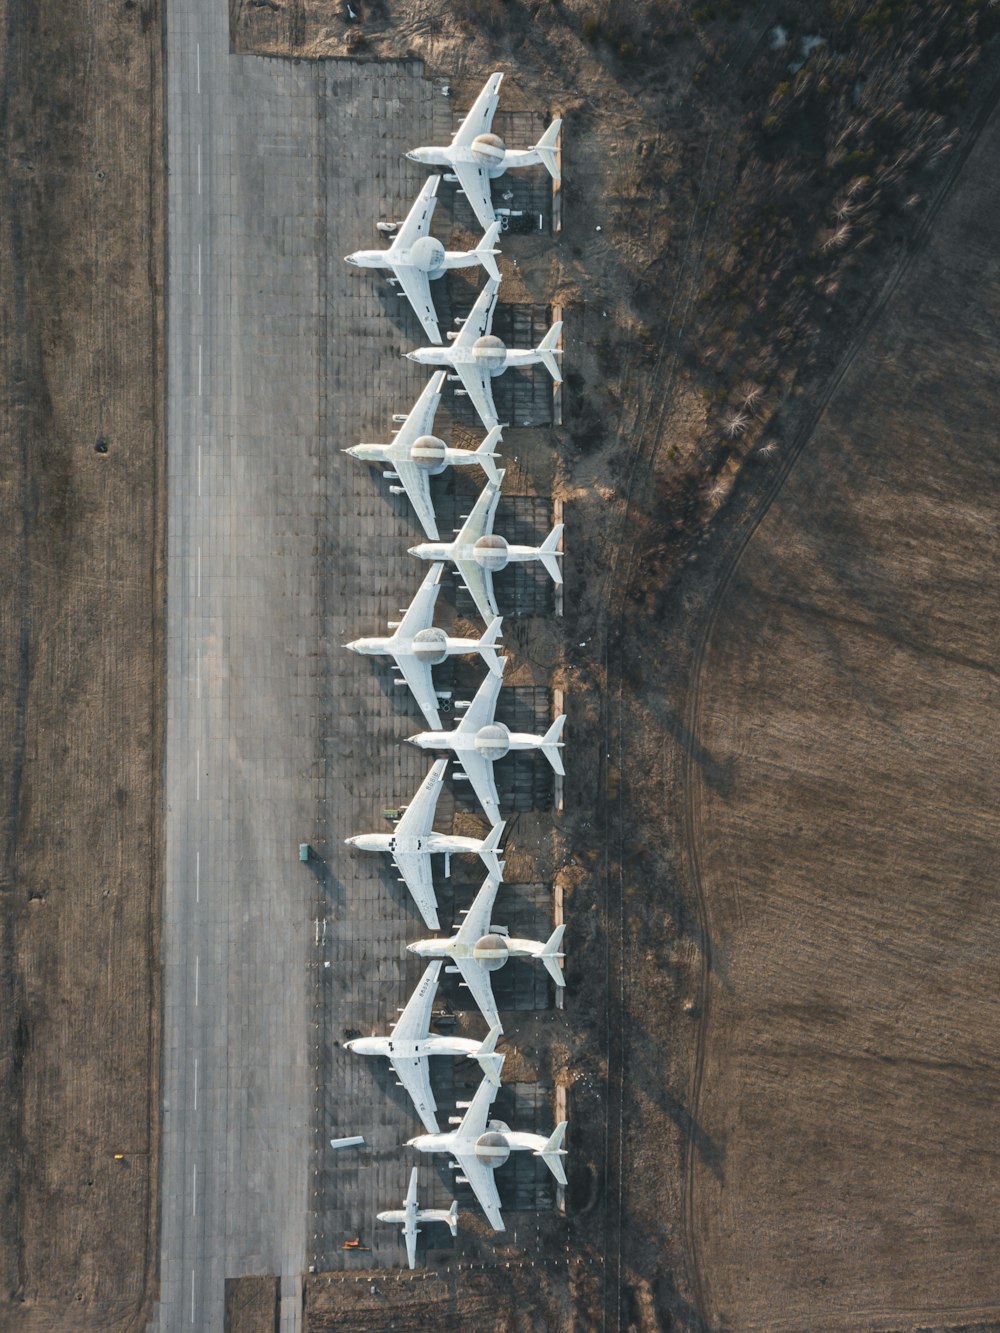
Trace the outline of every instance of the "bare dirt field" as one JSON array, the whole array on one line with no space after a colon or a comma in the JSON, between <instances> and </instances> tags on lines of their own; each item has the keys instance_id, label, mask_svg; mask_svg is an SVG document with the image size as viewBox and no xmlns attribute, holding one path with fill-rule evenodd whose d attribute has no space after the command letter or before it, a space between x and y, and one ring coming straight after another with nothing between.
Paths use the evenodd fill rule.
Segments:
<instances>
[{"instance_id":1,"label":"bare dirt field","mask_svg":"<svg viewBox=\"0 0 1000 1333\"><path fill-rule=\"evenodd\" d=\"M154 3L9 2L3 5L3 200L0 211L4 466L0 475L0 561L6 574L0 603L2 867L0 882L0 1326L6 1329L140 1328L154 1292L157 1155L159 829L161 705L161 372L160 303L162 256L159 10Z\"/></svg>"},{"instance_id":2,"label":"bare dirt field","mask_svg":"<svg viewBox=\"0 0 1000 1333\"><path fill-rule=\"evenodd\" d=\"M1000 924L997 634L1000 627L1000 462L988 423L999 394L1000 269L992 220L1000 204L1000 119L994 115L935 225L931 240L900 285L732 573L716 611L692 704L691 725L708 760L689 764L690 840L709 950L693 1114L713 1153L692 1158L687 1216L700 1309L712 1328L848 1330L1000 1319L994 1224L1000 1193L1000 1166L992 1129L1000 1085Z\"/></svg>"}]
</instances>

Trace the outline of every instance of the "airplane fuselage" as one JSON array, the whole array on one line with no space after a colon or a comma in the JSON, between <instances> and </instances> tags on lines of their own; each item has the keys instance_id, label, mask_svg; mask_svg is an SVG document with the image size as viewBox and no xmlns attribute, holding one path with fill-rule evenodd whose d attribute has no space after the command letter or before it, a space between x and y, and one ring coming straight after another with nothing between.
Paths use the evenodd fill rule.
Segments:
<instances>
[{"instance_id":1,"label":"airplane fuselage","mask_svg":"<svg viewBox=\"0 0 1000 1333\"><path fill-rule=\"evenodd\" d=\"M402 639L397 637L371 637L357 639L344 646L360 655L391 656L407 655L413 653L413 640L409 638ZM444 651L450 655L466 655L479 652L481 647L479 640L448 637L444 640Z\"/></svg>"},{"instance_id":2,"label":"airplane fuselage","mask_svg":"<svg viewBox=\"0 0 1000 1333\"><path fill-rule=\"evenodd\" d=\"M421 854L431 855L478 854L483 844L481 840L455 835L448 835L432 832L424 837L412 837L373 833L358 835L345 839L346 843L360 850L404 855Z\"/></svg>"},{"instance_id":3,"label":"airplane fuselage","mask_svg":"<svg viewBox=\"0 0 1000 1333\"><path fill-rule=\"evenodd\" d=\"M398 462L411 462L411 444L360 443L343 451L358 460L381 465L395 466ZM446 447L438 462L429 465L425 462L421 462L428 475L435 476L440 475L448 468L482 463L482 459L474 450L457 449Z\"/></svg>"},{"instance_id":4,"label":"airplane fuselage","mask_svg":"<svg viewBox=\"0 0 1000 1333\"><path fill-rule=\"evenodd\" d=\"M477 941L469 943L455 939L446 940L429 939L415 942L407 946L408 951L422 957L430 958L473 959ZM540 956L545 946L542 942L532 940L503 936L507 957L533 957ZM501 967L507 959L499 960Z\"/></svg>"},{"instance_id":5,"label":"airplane fuselage","mask_svg":"<svg viewBox=\"0 0 1000 1333\"><path fill-rule=\"evenodd\" d=\"M344 1044L356 1054L406 1059L416 1059L434 1056L475 1056L482 1046L481 1042L453 1036L442 1036L433 1034L419 1040L398 1040L391 1037L379 1037L359 1038L348 1041Z\"/></svg>"},{"instance_id":6,"label":"airplane fuselage","mask_svg":"<svg viewBox=\"0 0 1000 1333\"><path fill-rule=\"evenodd\" d=\"M491 179L496 179L508 170L535 165L542 161L535 149L525 150L506 149L493 163L484 163L481 151L472 146L454 148L429 146L418 148L407 153L406 158L428 166L454 167L460 163L486 170Z\"/></svg>"},{"instance_id":7,"label":"airplane fuselage","mask_svg":"<svg viewBox=\"0 0 1000 1333\"><path fill-rule=\"evenodd\" d=\"M393 252L387 249L358 250L344 259L355 267L393 271L397 266L421 269L431 281L436 280L452 269L477 266L483 261L475 251L440 251L439 261L427 267L423 254L415 255L410 249Z\"/></svg>"},{"instance_id":8,"label":"airplane fuselage","mask_svg":"<svg viewBox=\"0 0 1000 1333\"><path fill-rule=\"evenodd\" d=\"M419 1151L432 1153L446 1152L456 1156L474 1156L480 1136L472 1137L461 1136L456 1132L437 1133L427 1133L419 1135L407 1141L407 1146L413 1147ZM540 1152L546 1147L548 1140L545 1136L506 1129L501 1133L509 1151L527 1151ZM493 1163L486 1160L483 1164L493 1169L502 1163L498 1161Z\"/></svg>"},{"instance_id":9,"label":"airplane fuselage","mask_svg":"<svg viewBox=\"0 0 1000 1333\"><path fill-rule=\"evenodd\" d=\"M512 349L493 345L484 350L473 346L419 347L406 354L407 358L421 364L457 368L462 366L475 368L495 377L512 367L525 367L541 362L541 357L535 349Z\"/></svg>"},{"instance_id":10,"label":"airplane fuselage","mask_svg":"<svg viewBox=\"0 0 1000 1333\"><path fill-rule=\"evenodd\" d=\"M478 563L479 551L475 543L464 542L460 543L424 542L408 549L409 553L425 560L443 562L463 562ZM505 544L506 563L520 563L539 559L541 554L539 548L529 546ZM490 554L491 566L497 557L495 549L491 549Z\"/></svg>"},{"instance_id":11,"label":"airplane fuselage","mask_svg":"<svg viewBox=\"0 0 1000 1333\"><path fill-rule=\"evenodd\" d=\"M476 744L478 733L454 731L422 732L409 739L411 743L425 749L451 749L458 757L463 753L475 753L492 762L503 755L489 747L480 747ZM508 743L503 753L513 750L527 750L543 747L544 739L539 736L525 733L507 732Z\"/></svg>"}]
</instances>

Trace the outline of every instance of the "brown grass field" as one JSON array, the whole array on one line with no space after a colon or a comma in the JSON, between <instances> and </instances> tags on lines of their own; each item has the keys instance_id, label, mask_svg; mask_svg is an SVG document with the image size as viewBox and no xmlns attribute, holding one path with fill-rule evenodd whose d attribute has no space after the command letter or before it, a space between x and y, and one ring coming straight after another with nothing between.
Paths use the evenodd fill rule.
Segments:
<instances>
[{"instance_id":1,"label":"brown grass field","mask_svg":"<svg viewBox=\"0 0 1000 1333\"><path fill-rule=\"evenodd\" d=\"M1000 466L992 420L1000 394L1000 268L995 220L1000 206L1000 118L994 115L920 254L891 299L735 566L718 603L692 703L692 729L710 762L689 763L689 836L709 948L692 1113L714 1154L692 1156L685 1212L699 1306L709 1329L844 1330L950 1326L1000 1318L996 1231L1000 1168L994 1121L1000 1089L1000 920L997 642L1000 625Z\"/></svg>"}]
</instances>

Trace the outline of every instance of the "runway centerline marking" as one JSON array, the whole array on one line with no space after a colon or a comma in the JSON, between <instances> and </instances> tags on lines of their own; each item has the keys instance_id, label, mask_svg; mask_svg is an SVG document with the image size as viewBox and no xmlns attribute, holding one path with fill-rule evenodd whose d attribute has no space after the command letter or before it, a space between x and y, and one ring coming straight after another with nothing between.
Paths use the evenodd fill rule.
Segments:
<instances>
[{"instance_id":1,"label":"runway centerline marking","mask_svg":"<svg viewBox=\"0 0 1000 1333\"><path fill-rule=\"evenodd\" d=\"M202 396L202 344L199 342L198 349L198 395Z\"/></svg>"},{"instance_id":2,"label":"runway centerline marking","mask_svg":"<svg viewBox=\"0 0 1000 1333\"><path fill-rule=\"evenodd\" d=\"M198 1096L198 1069L199 1065L198 1058L194 1056L194 1084L193 1109L197 1110Z\"/></svg>"},{"instance_id":3,"label":"runway centerline marking","mask_svg":"<svg viewBox=\"0 0 1000 1333\"><path fill-rule=\"evenodd\" d=\"M194 1163L192 1170L192 1216L196 1216L197 1208L197 1165Z\"/></svg>"},{"instance_id":4,"label":"runway centerline marking","mask_svg":"<svg viewBox=\"0 0 1000 1333\"><path fill-rule=\"evenodd\" d=\"M192 1325L195 1323L195 1270L191 1269L191 1317L190 1321Z\"/></svg>"},{"instance_id":5,"label":"runway centerline marking","mask_svg":"<svg viewBox=\"0 0 1000 1333\"><path fill-rule=\"evenodd\" d=\"M202 447L199 442L197 454L197 473L198 495L200 499L202 492Z\"/></svg>"},{"instance_id":6,"label":"runway centerline marking","mask_svg":"<svg viewBox=\"0 0 1000 1333\"><path fill-rule=\"evenodd\" d=\"M196 91L200 96L200 44L196 42Z\"/></svg>"},{"instance_id":7,"label":"runway centerline marking","mask_svg":"<svg viewBox=\"0 0 1000 1333\"><path fill-rule=\"evenodd\" d=\"M202 249L200 241L197 247L197 290L199 297L202 293Z\"/></svg>"},{"instance_id":8,"label":"runway centerline marking","mask_svg":"<svg viewBox=\"0 0 1000 1333\"><path fill-rule=\"evenodd\" d=\"M200 655L200 646L198 646L196 650L196 696L199 700L201 696L201 678Z\"/></svg>"},{"instance_id":9,"label":"runway centerline marking","mask_svg":"<svg viewBox=\"0 0 1000 1333\"><path fill-rule=\"evenodd\" d=\"M202 183L201 179L202 175L201 147L200 142L197 146L197 192L200 197L202 191Z\"/></svg>"},{"instance_id":10,"label":"runway centerline marking","mask_svg":"<svg viewBox=\"0 0 1000 1333\"><path fill-rule=\"evenodd\" d=\"M199 989L200 967L200 956L196 955L195 966L194 1003L197 1008L199 1005Z\"/></svg>"},{"instance_id":11,"label":"runway centerline marking","mask_svg":"<svg viewBox=\"0 0 1000 1333\"><path fill-rule=\"evenodd\" d=\"M196 903L200 901L200 849L196 853L196 874L195 878L196 888Z\"/></svg>"},{"instance_id":12,"label":"runway centerline marking","mask_svg":"<svg viewBox=\"0 0 1000 1333\"><path fill-rule=\"evenodd\" d=\"M200 800L200 748L196 752L196 800Z\"/></svg>"},{"instance_id":13,"label":"runway centerline marking","mask_svg":"<svg viewBox=\"0 0 1000 1333\"><path fill-rule=\"evenodd\" d=\"M196 594L199 599L201 596L201 548L199 544L197 548L197 575ZM199 447L199 496L200 494L200 445Z\"/></svg>"}]
</instances>

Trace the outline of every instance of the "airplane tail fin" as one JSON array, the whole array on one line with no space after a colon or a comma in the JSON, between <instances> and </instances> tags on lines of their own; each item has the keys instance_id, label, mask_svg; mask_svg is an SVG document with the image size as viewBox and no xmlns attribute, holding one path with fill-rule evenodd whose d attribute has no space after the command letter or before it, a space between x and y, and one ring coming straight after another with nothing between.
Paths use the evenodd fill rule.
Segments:
<instances>
[{"instance_id":1,"label":"airplane tail fin","mask_svg":"<svg viewBox=\"0 0 1000 1333\"><path fill-rule=\"evenodd\" d=\"M560 752L562 744L560 738L566 719L566 715L562 714L553 723L544 736L541 747L543 753L557 774L564 775L565 772Z\"/></svg>"},{"instance_id":2,"label":"airplane tail fin","mask_svg":"<svg viewBox=\"0 0 1000 1333\"><path fill-rule=\"evenodd\" d=\"M560 134L562 122L561 118L557 118L550 125L535 146L535 150L541 162L554 180L560 181L560 174L557 146Z\"/></svg>"},{"instance_id":3,"label":"airplane tail fin","mask_svg":"<svg viewBox=\"0 0 1000 1333\"><path fill-rule=\"evenodd\" d=\"M561 1185L567 1185L567 1180L561 1159L566 1154L566 1150L562 1148L563 1141L568 1122L564 1121L560 1123L542 1148L536 1151L535 1155L540 1156L555 1178Z\"/></svg>"},{"instance_id":4,"label":"airplane tail fin","mask_svg":"<svg viewBox=\"0 0 1000 1333\"><path fill-rule=\"evenodd\" d=\"M555 525L547 538L539 549L539 557L544 567L556 585L563 583L562 572L557 558L561 553L558 548L565 525L560 523Z\"/></svg>"},{"instance_id":5,"label":"airplane tail fin","mask_svg":"<svg viewBox=\"0 0 1000 1333\"><path fill-rule=\"evenodd\" d=\"M540 360L556 383L562 383L562 376L556 357L561 354L561 348L557 347L563 326L562 321L556 321L549 330L536 349Z\"/></svg>"},{"instance_id":6,"label":"airplane tail fin","mask_svg":"<svg viewBox=\"0 0 1000 1333\"><path fill-rule=\"evenodd\" d=\"M495 247L500 233L501 224L498 219L490 226L477 247L475 253L480 263L492 280L498 283L501 281L501 274L495 257L500 251Z\"/></svg>"},{"instance_id":7,"label":"airplane tail fin","mask_svg":"<svg viewBox=\"0 0 1000 1333\"><path fill-rule=\"evenodd\" d=\"M494 461L496 455L495 448L502 438L503 428L498 425L491 429L476 451L476 457L488 478L495 486L499 487L504 473L498 469Z\"/></svg>"},{"instance_id":8,"label":"airplane tail fin","mask_svg":"<svg viewBox=\"0 0 1000 1333\"><path fill-rule=\"evenodd\" d=\"M540 955L541 960L555 983L559 987L565 987L565 980L559 961L565 955L559 951L565 930L565 925L560 925L553 932L543 949Z\"/></svg>"},{"instance_id":9,"label":"airplane tail fin","mask_svg":"<svg viewBox=\"0 0 1000 1333\"><path fill-rule=\"evenodd\" d=\"M501 635L502 617L496 616L490 623L489 627L479 640L478 649L480 655L494 675L501 675L504 668L502 664L504 659L500 657L496 650L496 644Z\"/></svg>"},{"instance_id":10,"label":"airplane tail fin","mask_svg":"<svg viewBox=\"0 0 1000 1333\"><path fill-rule=\"evenodd\" d=\"M453 1200L449 1213L448 1224L452 1236L457 1238L458 1228L458 1200Z\"/></svg>"},{"instance_id":11,"label":"airplane tail fin","mask_svg":"<svg viewBox=\"0 0 1000 1333\"><path fill-rule=\"evenodd\" d=\"M495 1026L481 1044L476 1054L476 1058L487 1080L496 1088L500 1088L500 1074L505 1056L496 1054L496 1045L499 1038L502 1034L501 1026Z\"/></svg>"},{"instance_id":12,"label":"airplane tail fin","mask_svg":"<svg viewBox=\"0 0 1000 1333\"><path fill-rule=\"evenodd\" d=\"M502 882L504 863L497 855L501 838L505 826L502 822L493 826L487 838L482 842L478 853L491 875Z\"/></svg>"}]
</instances>

